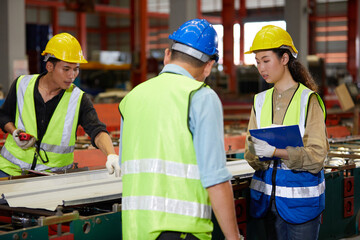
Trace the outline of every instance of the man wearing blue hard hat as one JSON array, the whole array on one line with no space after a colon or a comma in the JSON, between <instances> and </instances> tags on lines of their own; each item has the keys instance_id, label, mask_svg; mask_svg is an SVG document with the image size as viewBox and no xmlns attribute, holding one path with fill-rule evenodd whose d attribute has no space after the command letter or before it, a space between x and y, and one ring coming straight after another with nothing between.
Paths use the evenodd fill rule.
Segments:
<instances>
[{"instance_id":1,"label":"man wearing blue hard hat","mask_svg":"<svg viewBox=\"0 0 360 240\"><path fill-rule=\"evenodd\" d=\"M211 214L213 210L226 239L240 239L235 213L232 188L230 182L232 176L226 168L226 157L224 145L222 105L216 93L203 82L209 75L214 64L218 59L218 44L217 35L212 25L202 19L195 19L186 22L169 37L173 42L171 48L165 50L164 67L159 75L137 86L121 101L119 108L122 118L120 149L123 188L122 201L122 223L123 239L167 239L211 239L213 228Z\"/></svg>"}]
</instances>

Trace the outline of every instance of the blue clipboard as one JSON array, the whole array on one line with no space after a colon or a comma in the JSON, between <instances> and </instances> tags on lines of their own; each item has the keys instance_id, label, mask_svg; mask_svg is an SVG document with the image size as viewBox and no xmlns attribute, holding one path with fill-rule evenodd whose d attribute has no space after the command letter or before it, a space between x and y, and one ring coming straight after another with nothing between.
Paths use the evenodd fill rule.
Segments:
<instances>
[{"instance_id":1,"label":"blue clipboard","mask_svg":"<svg viewBox=\"0 0 360 240\"><path fill-rule=\"evenodd\" d=\"M277 148L281 149L285 149L289 146L294 147L304 147L298 124L289 126L279 126L269 127L257 129L250 129L249 131L251 136L253 136L257 138L265 141L269 144ZM261 161L265 161L273 159L280 159L278 158L269 158L263 157L265 158L260 158Z\"/></svg>"}]
</instances>

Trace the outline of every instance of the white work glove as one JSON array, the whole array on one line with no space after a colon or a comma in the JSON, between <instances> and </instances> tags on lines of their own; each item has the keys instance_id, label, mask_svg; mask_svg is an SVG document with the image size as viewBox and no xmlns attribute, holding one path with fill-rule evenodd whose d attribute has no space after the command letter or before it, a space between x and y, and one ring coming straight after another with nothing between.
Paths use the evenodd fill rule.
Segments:
<instances>
[{"instance_id":1,"label":"white work glove","mask_svg":"<svg viewBox=\"0 0 360 240\"><path fill-rule=\"evenodd\" d=\"M275 147L269 144L265 141L261 140L251 136L249 136L247 140L249 151L253 154L260 157L269 157L269 158L273 157L274 154L276 149Z\"/></svg>"},{"instance_id":2,"label":"white work glove","mask_svg":"<svg viewBox=\"0 0 360 240\"><path fill-rule=\"evenodd\" d=\"M115 176L120 178L121 170L119 163L119 156L115 154L109 154L107 157L106 167L110 175L114 173L115 171Z\"/></svg>"},{"instance_id":3,"label":"white work glove","mask_svg":"<svg viewBox=\"0 0 360 240\"><path fill-rule=\"evenodd\" d=\"M22 149L28 149L30 147L34 146L36 142L36 139L33 137L30 138L30 140L20 140L18 135L20 134L18 133L24 132L24 131L20 129L15 129L12 134L13 138L18 146Z\"/></svg>"}]
</instances>

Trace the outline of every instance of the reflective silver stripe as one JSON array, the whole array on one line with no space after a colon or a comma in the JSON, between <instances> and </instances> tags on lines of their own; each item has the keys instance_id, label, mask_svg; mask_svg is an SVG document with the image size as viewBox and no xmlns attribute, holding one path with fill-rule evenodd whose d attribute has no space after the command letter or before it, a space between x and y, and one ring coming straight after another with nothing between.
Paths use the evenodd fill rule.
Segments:
<instances>
[{"instance_id":1,"label":"reflective silver stripe","mask_svg":"<svg viewBox=\"0 0 360 240\"><path fill-rule=\"evenodd\" d=\"M41 164L37 164L35 168L35 170L40 171L49 170L53 172L56 171L61 171L72 168L73 164L70 164L66 166L62 167L51 167Z\"/></svg>"},{"instance_id":2,"label":"reflective silver stripe","mask_svg":"<svg viewBox=\"0 0 360 240\"><path fill-rule=\"evenodd\" d=\"M191 179L200 179L199 170L197 165L191 164L186 164L158 159L140 159L138 160L133 160L125 161L122 165L122 171L124 175L127 174L148 173L153 173L164 174L170 176L181 177Z\"/></svg>"},{"instance_id":3,"label":"reflective silver stripe","mask_svg":"<svg viewBox=\"0 0 360 240\"><path fill-rule=\"evenodd\" d=\"M172 45L172 49L173 49L191 56L203 62L208 62L210 59L210 57L206 54L193 48L183 44L179 43L176 43Z\"/></svg>"},{"instance_id":4,"label":"reflective silver stripe","mask_svg":"<svg viewBox=\"0 0 360 240\"><path fill-rule=\"evenodd\" d=\"M64 146L68 146L71 138L72 128L75 115L77 107L77 103L81 93L80 89L74 86L74 88L71 94L66 115L64 124L63 133L61 141L61 145Z\"/></svg>"},{"instance_id":5,"label":"reflective silver stripe","mask_svg":"<svg viewBox=\"0 0 360 240\"><path fill-rule=\"evenodd\" d=\"M300 114L299 125L300 132L302 137L304 136L305 128L306 112L308 100L309 94L312 91L309 89L304 89L301 94Z\"/></svg>"},{"instance_id":6,"label":"reflective silver stripe","mask_svg":"<svg viewBox=\"0 0 360 240\"><path fill-rule=\"evenodd\" d=\"M203 204L192 202L173 199L161 197L153 196L132 196L128 197L122 197L122 211L131 210L145 210L158 211L168 213L184 215L188 216L197 217L205 219L211 219L211 206Z\"/></svg>"},{"instance_id":7,"label":"reflective silver stripe","mask_svg":"<svg viewBox=\"0 0 360 240\"><path fill-rule=\"evenodd\" d=\"M287 198L311 198L318 197L325 192L325 181L324 181L316 186L300 187L288 187L276 186L276 196Z\"/></svg>"},{"instance_id":8,"label":"reflective silver stripe","mask_svg":"<svg viewBox=\"0 0 360 240\"><path fill-rule=\"evenodd\" d=\"M24 96L27 88L30 81L34 75L25 75L21 80L18 87L17 94L17 104L19 112L17 128L25 131L25 127L23 122L22 119L22 113L24 105Z\"/></svg>"},{"instance_id":9,"label":"reflective silver stripe","mask_svg":"<svg viewBox=\"0 0 360 240\"><path fill-rule=\"evenodd\" d=\"M40 144L40 149L47 152L57 153L61 154L72 153L74 151L75 147L76 146L60 146L54 145L43 143Z\"/></svg>"},{"instance_id":10,"label":"reflective silver stripe","mask_svg":"<svg viewBox=\"0 0 360 240\"><path fill-rule=\"evenodd\" d=\"M325 192L325 179L324 181L317 185L318 186L300 187L292 187L276 186L276 191L275 195L278 197L291 198L309 198L318 197ZM252 179L250 186L250 188L263 193L270 196L272 187L270 184L265 184L267 183L254 179Z\"/></svg>"},{"instance_id":11,"label":"reflective silver stripe","mask_svg":"<svg viewBox=\"0 0 360 240\"><path fill-rule=\"evenodd\" d=\"M24 162L20 160L15 157L6 149L5 145L4 145L1 150L1 155L9 161L14 164L20 167L21 168L29 169L31 168L31 164Z\"/></svg>"},{"instance_id":12,"label":"reflective silver stripe","mask_svg":"<svg viewBox=\"0 0 360 240\"><path fill-rule=\"evenodd\" d=\"M266 91L260 93L256 95L255 109L257 125L257 128L261 128L261 112L265 99L266 95Z\"/></svg>"},{"instance_id":13,"label":"reflective silver stripe","mask_svg":"<svg viewBox=\"0 0 360 240\"><path fill-rule=\"evenodd\" d=\"M250 188L263 193L270 196L271 195L272 185L268 184L267 184L264 182L257 180L253 178L252 179L250 184Z\"/></svg>"},{"instance_id":14,"label":"reflective silver stripe","mask_svg":"<svg viewBox=\"0 0 360 240\"><path fill-rule=\"evenodd\" d=\"M14 164L18 166L22 169L29 169L31 168L31 164L30 164L18 159L11 154L6 148L5 145L1 150L1 155L9 161ZM63 167L50 167L45 165L39 164L37 164L35 168L35 170L41 171L46 170L56 171L60 171L71 168L73 164L68 165Z\"/></svg>"}]
</instances>

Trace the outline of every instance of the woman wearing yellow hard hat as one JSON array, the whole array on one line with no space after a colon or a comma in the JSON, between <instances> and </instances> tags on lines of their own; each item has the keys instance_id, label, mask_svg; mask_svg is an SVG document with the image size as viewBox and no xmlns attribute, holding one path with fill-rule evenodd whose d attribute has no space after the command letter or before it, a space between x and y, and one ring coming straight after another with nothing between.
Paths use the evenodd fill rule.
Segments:
<instances>
[{"instance_id":1,"label":"woman wearing yellow hard hat","mask_svg":"<svg viewBox=\"0 0 360 240\"><path fill-rule=\"evenodd\" d=\"M329 147L325 124L326 111L323 102L317 92L317 86L306 68L296 59L298 52L293 43L291 36L280 27L269 25L262 28L256 35L252 45L247 53L254 53L259 73L266 82L273 85L273 87L254 96L254 104L249 122L245 150L245 158L255 170L250 187L251 196L250 207L250 215L256 218L265 218L267 238L280 240L284 239L317 239L320 227L321 215L325 207L325 184L323 166ZM258 139L250 135L249 130L269 127L273 125L298 125L303 142L303 146L292 147L287 145L282 149L271 145L266 141Z\"/></svg>"}]
</instances>

